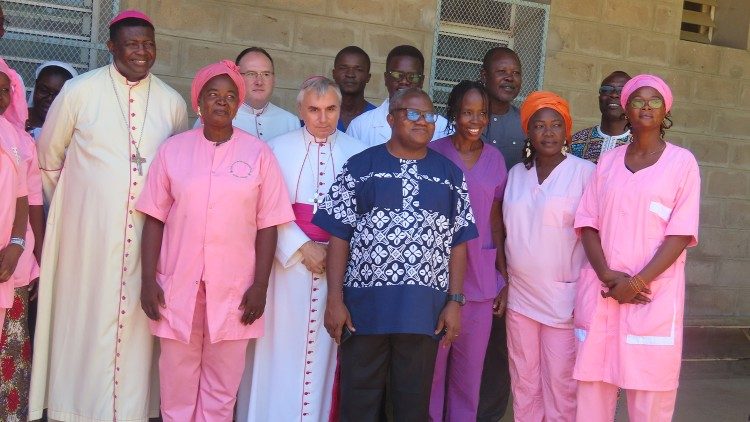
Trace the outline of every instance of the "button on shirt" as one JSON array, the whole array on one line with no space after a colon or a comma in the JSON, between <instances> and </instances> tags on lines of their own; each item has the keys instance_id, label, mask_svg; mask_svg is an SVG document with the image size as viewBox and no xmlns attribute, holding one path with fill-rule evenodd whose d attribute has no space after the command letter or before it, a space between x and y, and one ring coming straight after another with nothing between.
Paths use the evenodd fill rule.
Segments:
<instances>
[{"instance_id":1,"label":"button on shirt","mask_svg":"<svg viewBox=\"0 0 750 422\"><path fill-rule=\"evenodd\" d=\"M439 153L429 150L424 158L417 160L402 160L391 155L383 144L351 157L338 176L313 219L313 223L339 238L350 241L350 256L344 282L344 299L358 334L380 334L405 333L433 335L439 315L445 304L449 285L449 263L451 247L477 237L477 231L464 176L459 168Z\"/></svg>"},{"instance_id":2,"label":"button on shirt","mask_svg":"<svg viewBox=\"0 0 750 422\"><path fill-rule=\"evenodd\" d=\"M166 306L160 321L149 321L153 333L158 336L187 342L190 336L194 309L200 280L204 280L206 290L208 329L211 341L246 339L261 336L263 331L262 317L250 326L241 324L240 302L244 293L253 284L255 271L255 241L257 230L293 221L294 217L286 188L274 155L266 144L241 130L236 130L229 141L216 145L205 138L200 128L169 138L160 149L151 167L144 190L137 204L137 209L165 223L163 239L156 277L165 294Z\"/></svg>"},{"instance_id":3,"label":"button on shirt","mask_svg":"<svg viewBox=\"0 0 750 422\"><path fill-rule=\"evenodd\" d=\"M520 112L517 107L511 105L507 113L502 115L491 114L487 128L483 134L482 139L487 143L497 148L503 154L507 169L511 169L516 164L522 161L524 145L526 137L521 127Z\"/></svg>"}]
</instances>

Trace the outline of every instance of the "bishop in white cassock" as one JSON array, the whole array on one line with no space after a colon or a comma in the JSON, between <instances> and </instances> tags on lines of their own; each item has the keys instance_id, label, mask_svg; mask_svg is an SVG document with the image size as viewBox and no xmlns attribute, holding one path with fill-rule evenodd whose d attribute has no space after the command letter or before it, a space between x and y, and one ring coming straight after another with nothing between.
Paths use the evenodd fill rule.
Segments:
<instances>
[{"instance_id":1,"label":"bishop in white cassock","mask_svg":"<svg viewBox=\"0 0 750 422\"><path fill-rule=\"evenodd\" d=\"M42 171L45 194L51 202L43 254L30 397L30 420L39 419L46 407L51 420L78 421L148 421L149 401L158 396L158 388L151 389L153 339L147 325L147 318L140 305L141 266L140 259L140 238L144 216L134 210L149 167L162 140L187 128L186 104L177 92L149 72L155 58L154 30L148 16L136 11L125 11L113 19L108 46L114 57L114 63L91 71L67 82L51 107L38 142L39 161ZM158 407L151 407L151 416L157 416Z\"/></svg>"},{"instance_id":2,"label":"bishop in white cassock","mask_svg":"<svg viewBox=\"0 0 750 422\"><path fill-rule=\"evenodd\" d=\"M337 347L323 326L328 282L325 277L325 253L328 234L310 223L319 202L324 196L347 160L365 148L359 141L337 130L341 96L338 86L325 77L314 77L303 83L297 103L306 126L273 139L268 142L278 160L290 195L296 221L279 226L275 260L269 285L265 315L265 334L249 349L248 360L238 399L237 420L258 422L273 421L328 421L331 404Z\"/></svg>"}]
</instances>

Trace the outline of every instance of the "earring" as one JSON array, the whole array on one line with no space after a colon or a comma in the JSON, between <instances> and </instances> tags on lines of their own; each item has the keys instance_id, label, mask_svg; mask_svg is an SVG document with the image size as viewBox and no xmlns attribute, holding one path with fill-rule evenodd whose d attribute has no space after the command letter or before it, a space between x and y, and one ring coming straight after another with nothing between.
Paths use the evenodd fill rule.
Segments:
<instances>
[{"instance_id":1,"label":"earring","mask_svg":"<svg viewBox=\"0 0 750 422\"><path fill-rule=\"evenodd\" d=\"M199 108L197 112L197 116L200 117L202 117L202 114L200 108Z\"/></svg>"},{"instance_id":2,"label":"earring","mask_svg":"<svg viewBox=\"0 0 750 422\"><path fill-rule=\"evenodd\" d=\"M565 144L562 148L561 153L562 151L563 156L567 156L568 150L568 146L566 145Z\"/></svg>"},{"instance_id":3,"label":"earring","mask_svg":"<svg viewBox=\"0 0 750 422\"><path fill-rule=\"evenodd\" d=\"M525 157L528 158L531 156L531 149L528 147L526 147L525 150Z\"/></svg>"}]
</instances>

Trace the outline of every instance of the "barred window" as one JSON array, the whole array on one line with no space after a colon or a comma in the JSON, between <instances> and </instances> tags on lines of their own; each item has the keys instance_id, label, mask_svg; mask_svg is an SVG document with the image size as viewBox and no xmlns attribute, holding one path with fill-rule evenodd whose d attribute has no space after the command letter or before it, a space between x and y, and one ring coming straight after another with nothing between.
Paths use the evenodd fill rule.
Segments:
<instances>
[{"instance_id":1,"label":"barred window","mask_svg":"<svg viewBox=\"0 0 750 422\"><path fill-rule=\"evenodd\" d=\"M744 50L748 49L748 36L750 29L750 11L747 0L683 0L680 39L695 42Z\"/></svg>"},{"instance_id":2,"label":"barred window","mask_svg":"<svg viewBox=\"0 0 750 422\"><path fill-rule=\"evenodd\" d=\"M523 74L523 83L521 92L514 102L519 105L528 93L541 88L543 83L544 64L550 5L532 1L516 0L442 0L434 45L430 89L436 110L443 114L451 90L461 79L478 80L484 55L491 48L506 46L513 49L521 59Z\"/></svg>"},{"instance_id":3,"label":"barred window","mask_svg":"<svg viewBox=\"0 0 750 422\"><path fill-rule=\"evenodd\" d=\"M6 33L0 46L0 54L10 65L22 75L28 91L33 87L35 68L44 61L57 60L69 63L81 73L109 63L110 57L105 45L109 37L108 24L111 19L119 10L119 0L4 0L2 4L5 17Z\"/></svg>"},{"instance_id":4,"label":"barred window","mask_svg":"<svg viewBox=\"0 0 750 422\"><path fill-rule=\"evenodd\" d=\"M717 0L693 0L683 2L683 11L681 27L681 34L680 38L684 40L711 44L715 23L715 16Z\"/></svg>"}]
</instances>

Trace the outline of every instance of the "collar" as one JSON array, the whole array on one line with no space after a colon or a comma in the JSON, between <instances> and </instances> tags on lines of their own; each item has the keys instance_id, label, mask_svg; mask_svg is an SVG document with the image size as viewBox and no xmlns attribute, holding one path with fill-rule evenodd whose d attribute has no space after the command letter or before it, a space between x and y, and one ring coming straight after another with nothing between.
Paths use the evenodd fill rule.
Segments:
<instances>
[{"instance_id":1,"label":"collar","mask_svg":"<svg viewBox=\"0 0 750 422\"><path fill-rule=\"evenodd\" d=\"M630 136L631 135L630 130L626 130L623 134L612 136L605 134L601 129L601 125L599 124L594 127L594 135L596 135L604 139L610 139L619 140L624 139Z\"/></svg>"},{"instance_id":2,"label":"collar","mask_svg":"<svg viewBox=\"0 0 750 422\"><path fill-rule=\"evenodd\" d=\"M326 145L330 139L331 147L335 141L337 133L336 129L330 134L325 138L318 138L314 136L308 131L306 127L302 128L303 137L307 145L308 144L315 143L321 145Z\"/></svg>"},{"instance_id":3,"label":"collar","mask_svg":"<svg viewBox=\"0 0 750 422\"><path fill-rule=\"evenodd\" d=\"M110 65L108 70L111 76L118 84L126 86L130 88L135 87L139 85L143 82L148 80L152 77L150 71L147 76L139 81L133 82L127 80L125 76L123 76L117 68L114 62Z\"/></svg>"}]
</instances>

